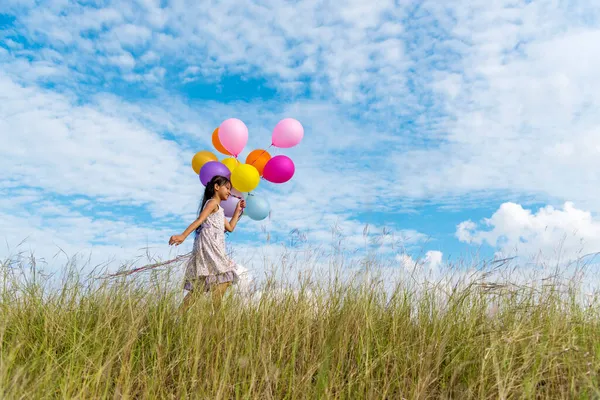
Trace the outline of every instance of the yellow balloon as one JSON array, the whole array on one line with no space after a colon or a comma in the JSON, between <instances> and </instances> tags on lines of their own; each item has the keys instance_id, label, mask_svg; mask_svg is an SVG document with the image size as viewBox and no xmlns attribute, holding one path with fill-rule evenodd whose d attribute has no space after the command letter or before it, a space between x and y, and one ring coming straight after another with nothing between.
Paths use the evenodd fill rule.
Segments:
<instances>
[{"instance_id":1,"label":"yellow balloon","mask_svg":"<svg viewBox=\"0 0 600 400\"><path fill-rule=\"evenodd\" d=\"M258 185L260 181L260 176L257 169L253 166L248 164L240 164L232 171L231 178L231 182L234 188L241 192L250 192L255 189Z\"/></svg>"},{"instance_id":2,"label":"yellow balloon","mask_svg":"<svg viewBox=\"0 0 600 400\"><path fill-rule=\"evenodd\" d=\"M216 155L209 151L204 150L195 154L192 160L192 167L196 174L199 174L201 169L204 164L210 161L219 161Z\"/></svg>"},{"instance_id":3,"label":"yellow balloon","mask_svg":"<svg viewBox=\"0 0 600 400\"><path fill-rule=\"evenodd\" d=\"M240 163L237 159L230 157L222 160L221 162L232 172Z\"/></svg>"}]
</instances>

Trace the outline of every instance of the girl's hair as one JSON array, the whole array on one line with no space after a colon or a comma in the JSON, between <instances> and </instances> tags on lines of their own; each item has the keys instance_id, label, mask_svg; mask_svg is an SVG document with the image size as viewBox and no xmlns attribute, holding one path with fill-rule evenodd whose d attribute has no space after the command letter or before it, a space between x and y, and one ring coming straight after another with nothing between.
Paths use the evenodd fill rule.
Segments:
<instances>
[{"instance_id":1,"label":"girl's hair","mask_svg":"<svg viewBox=\"0 0 600 400\"><path fill-rule=\"evenodd\" d=\"M217 175L212 178L207 184L205 189L201 203L198 210L198 216L201 213L207 201L214 197L215 193L214 189L215 185L223 186L228 184L231 185L230 181L227 177Z\"/></svg>"},{"instance_id":2,"label":"girl's hair","mask_svg":"<svg viewBox=\"0 0 600 400\"><path fill-rule=\"evenodd\" d=\"M215 185L223 186L228 184L231 185L230 181L227 177L217 175L212 178L207 184L204 192L203 197L198 209L198 216L200 215L205 205L210 199L214 197L215 193ZM196 236L197 236L201 228L201 226L196 229Z\"/></svg>"}]
</instances>

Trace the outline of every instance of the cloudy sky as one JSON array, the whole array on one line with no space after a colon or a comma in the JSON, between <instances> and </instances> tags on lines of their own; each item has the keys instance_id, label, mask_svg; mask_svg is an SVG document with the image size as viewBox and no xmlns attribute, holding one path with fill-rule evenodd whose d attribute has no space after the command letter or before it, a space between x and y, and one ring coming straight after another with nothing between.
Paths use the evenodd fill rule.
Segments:
<instances>
[{"instance_id":1,"label":"cloudy sky","mask_svg":"<svg viewBox=\"0 0 600 400\"><path fill-rule=\"evenodd\" d=\"M256 192L269 200L273 212L269 221L243 220L228 241L246 254L302 238L308 243L336 242L341 236L347 248L381 248L393 259L424 256L431 262L454 260L476 251L488 257L495 253L555 257L558 249L569 257L600 250L600 56L600 7L591 0L554 1L482 0L458 1L228 1L144 0L132 1L2 0L0 10L0 258L27 250L58 264L65 254L92 254L97 262L130 260L147 251L165 259L190 249L192 239L176 250L167 245L169 236L182 231L194 218L202 188L189 163L195 152L211 148L211 133L225 118L238 117L249 126L249 142L243 154L270 145L272 127L283 117L297 118L305 128L304 141L296 148L273 151L293 158L297 169L293 180L280 186L263 181Z\"/></svg>"}]
</instances>

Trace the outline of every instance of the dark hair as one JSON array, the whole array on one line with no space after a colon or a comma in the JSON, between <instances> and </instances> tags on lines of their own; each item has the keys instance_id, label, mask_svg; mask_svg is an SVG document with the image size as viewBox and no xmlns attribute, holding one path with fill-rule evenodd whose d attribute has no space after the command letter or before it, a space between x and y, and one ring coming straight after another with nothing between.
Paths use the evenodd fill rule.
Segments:
<instances>
[{"instance_id":1,"label":"dark hair","mask_svg":"<svg viewBox=\"0 0 600 400\"><path fill-rule=\"evenodd\" d=\"M216 175L208 182L205 188L202 200L199 206L198 211L198 216L200 215L205 205L210 199L214 197L215 193L215 185L223 186L228 184L231 185L231 183L229 179L223 176ZM196 229L196 236L200 232L201 226Z\"/></svg>"},{"instance_id":2,"label":"dark hair","mask_svg":"<svg viewBox=\"0 0 600 400\"><path fill-rule=\"evenodd\" d=\"M198 216L201 213L207 201L214 197L215 193L214 189L215 185L223 186L228 184L231 185L231 183L229 179L223 176L215 175L207 184L203 196L203 197L198 210Z\"/></svg>"}]
</instances>

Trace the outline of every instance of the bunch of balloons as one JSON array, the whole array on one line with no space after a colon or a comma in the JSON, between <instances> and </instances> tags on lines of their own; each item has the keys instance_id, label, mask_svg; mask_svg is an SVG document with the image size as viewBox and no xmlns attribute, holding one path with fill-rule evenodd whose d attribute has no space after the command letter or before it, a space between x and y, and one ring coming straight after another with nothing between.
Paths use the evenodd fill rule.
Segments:
<instances>
[{"instance_id":1,"label":"bunch of balloons","mask_svg":"<svg viewBox=\"0 0 600 400\"><path fill-rule=\"evenodd\" d=\"M266 149L256 149L251 151L246 158L244 164L237 159L248 142L248 127L240 120L233 117L224 121L212 133L212 144L218 152L228 156L220 161L214 153L204 150L195 154L192 160L192 168L199 176L201 183L205 186L214 176L219 175L229 178L232 184L231 196L221 203L227 218L232 217L238 201L242 199L246 199L246 208L243 212L254 220L263 220L270 214L270 206L267 200L260 196L252 193L258 186L261 178L273 183L280 184L287 182L292 178L295 172L295 166L292 160L284 155L271 156ZM296 120L289 117L278 122L272 133L271 146L282 148L290 148L299 144L304 135L303 126Z\"/></svg>"}]
</instances>

